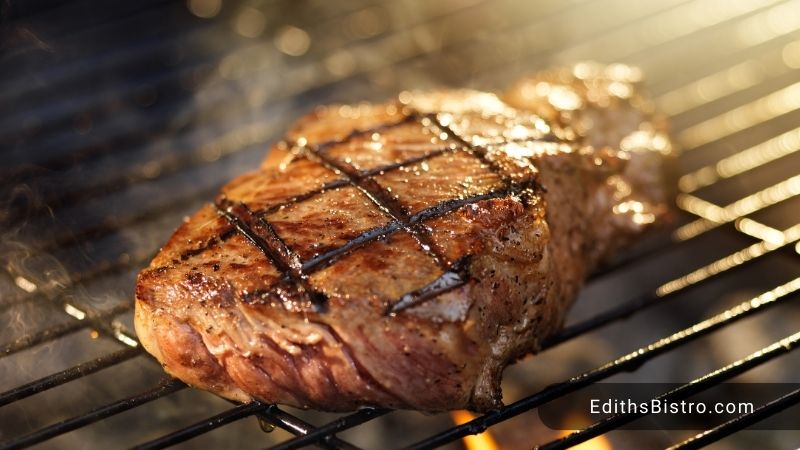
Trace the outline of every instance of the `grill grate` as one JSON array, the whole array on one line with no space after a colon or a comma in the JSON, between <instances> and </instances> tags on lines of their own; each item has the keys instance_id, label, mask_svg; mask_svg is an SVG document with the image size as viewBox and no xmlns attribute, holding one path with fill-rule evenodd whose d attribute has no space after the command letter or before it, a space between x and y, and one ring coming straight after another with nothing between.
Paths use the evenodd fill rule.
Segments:
<instances>
[{"instance_id":1,"label":"grill grate","mask_svg":"<svg viewBox=\"0 0 800 450\"><path fill-rule=\"evenodd\" d=\"M23 43L2 57L18 66L0 84L1 103L15 106L0 124L0 137L13 143L2 177L11 181L1 190L10 200L0 220L38 251L64 257L94 247L103 249L68 267L69 276L51 284L34 283L11 271L4 283L15 286L0 301L2 311L33 305L49 305L48 314L65 314L65 320L46 328L19 334L0 345L0 357L8 357L88 328L124 346L109 353L0 393L0 408L143 355L137 341L119 317L132 309L129 301L99 309L75 299L75 291L91 283L130 273L149 259L163 236L154 236L147 245L119 243L118 235L173 228L175 218L209 196L245 162L258 160L263 147L286 127L274 116L296 117L311 104L362 97L361 91L376 98L419 83L500 86L519 74L559 61L589 58L637 63L646 70L658 104L673 116L677 137L686 147L678 207L685 212L684 223L668 236L660 236L592 276L592 284L678 248L694 249L714 231L731 235L745 246L705 265L684 261L696 268L568 327L545 343L545 351L650 308L670 302L728 272L759 273L756 263L777 252L795 259L800 251L800 217L785 212L800 193L799 177L774 178L775 164L797 164L798 129L786 130L799 116L797 71L800 66L800 19L792 12L798 1L759 0L733 6L714 0L678 0L638 5L612 0L545 2L533 9L508 2L471 1L442 3L415 15L413 1L395 7L366 1L349 1L336 6L313 5L315 15L279 2L270 6L286 13L287 21L316 38L337 28L352 28L359 13L379 29L322 43L302 59L284 61L271 42L235 42L235 46L222 45L238 12L224 9L217 20L206 23L190 18L182 5L151 2L108 14L85 15L87 5L60 5L40 14L22 9L10 24L42 32L44 42ZM741 320L796 299L800 283L800 277L590 371L545 388L490 413L407 446L416 449L437 447L482 431L561 396L625 371L635 370L652 359ZM276 406L256 402L232 408L145 443L137 448L166 448L252 415L297 436L271 448L290 449L312 444L325 448L357 448L336 435L393 412L371 407L316 426ZM0 442L3 449L28 447L175 393L187 387L174 380L162 380L158 385L52 424ZM800 337L795 334L665 395L680 399L794 350ZM697 448L720 439L800 402L795 390L725 424L678 444L673 448ZM240 50L258 51L284 74L264 89L265 67L252 67L199 85L192 80L215 68L233 65ZM637 417L615 416L556 441L542 444L542 448L565 448L615 429ZM89 49L53 66L34 49L50 40L64 43L64 49ZM135 70L138 64L150 68L94 89L92 72L119 74ZM185 100L162 94L189 82L192 104L185 115ZM113 200L134 200L135 208L91 211ZM70 18L86 17L82 31L58 28ZM778 208L795 223L776 225L767 213ZM142 108L155 91L166 97L152 112ZM259 102L229 101L239 91L264 98ZM146 39L128 41L143 24L153 24ZM348 62L348 54L334 52L336 46L348 49L350 65L337 69L335 57ZM568 37L558 40L557 26L575 24ZM762 177L751 184L730 184L756 173ZM124 36L106 43L86 44L103 36ZM164 198L151 198L166 186L176 189ZM488 37L459 31L479 27ZM35 186L36 195L19 191L25 185ZM163 125L164 117L178 117L177 124ZM406 18L381 22L381 14ZM51 212L63 226L53 231ZM163 136L141 131L164 128ZM163 58L178 58L184 60L164 65ZM711 47L717 57L707 60Z\"/></svg>"}]
</instances>

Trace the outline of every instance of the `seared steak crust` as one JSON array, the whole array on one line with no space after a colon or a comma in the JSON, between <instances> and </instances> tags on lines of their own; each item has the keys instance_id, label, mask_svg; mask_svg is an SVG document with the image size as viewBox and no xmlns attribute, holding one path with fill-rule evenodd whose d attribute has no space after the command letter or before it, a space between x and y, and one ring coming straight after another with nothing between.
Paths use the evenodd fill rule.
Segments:
<instances>
[{"instance_id":1,"label":"seared steak crust","mask_svg":"<svg viewBox=\"0 0 800 450\"><path fill-rule=\"evenodd\" d=\"M544 120L538 104L518 101L516 110L491 94L469 91L406 92L388 103L323 107L299 120L259 170L238 177L222 189L220 195L183 224L139 277L136 293L136 328L143 345L175 376L195 386L241 401L252 399L325 410L349 410L366 405L433 411L460 408L487 410L501 403L499 384L503 368L513 359L537 349L541 339L557 331L586 274L621 244L664 216L666 198L660 177L639 179L625 172L630 153L617 148L593 147L566 120ZM636 152L661 155L667 152L641 147ZM651 125L644 118L633 130Z\"/></svg>"}]
</instances>

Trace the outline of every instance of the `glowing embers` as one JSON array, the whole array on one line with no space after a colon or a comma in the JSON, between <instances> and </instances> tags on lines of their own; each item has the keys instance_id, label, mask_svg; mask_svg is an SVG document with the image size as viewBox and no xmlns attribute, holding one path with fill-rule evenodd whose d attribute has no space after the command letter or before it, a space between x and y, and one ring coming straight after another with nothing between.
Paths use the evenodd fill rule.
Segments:
<instances>
[{"instance_id":1,"label":"glowing embers","mask_svg":"<svg viewBox=\"0 0 800 450\"><path fill-rule=\"evenodd\" d=\"M266 216L280 238L304 261L331 250L341 247L368 230L386 225L390 220L369 198L356 187L348 186L326 191L300 202L286 206Z\"/></svg>"},{"instance_id":2,"label":"glowing embers","mask_svg":"<svg viewBox=\"0 0 800 450\"><path fill-rule=\"evenodd\" d=\"M357 249L343 257L332 265L311 275L310 279L313 287L323 292L333 301L342 300L346 301L351 300L365 301L379 308L383 311L393 302L404 295L426 286L441 276L443 271L421 246L413 236L404 231L399 231L381 240L375 241Z\"/></svg>"},{"instance_id":3,"label":"glowing embers","mask_svg":"<svg viewBox=\"0 0 800 450\"><path fill-rule=\"evenodd\" d=\"M463 150L448 153L405 167L392 171L376 177L377 182L386 189L400 202L409 214L414 214L423 209L434 206L442 202L455 199L463 199L502 188L503 184L499 177L476 157Z\"/></svg>"},{"instance_id":4,"label":"glowing embers","mask_svg":"<svg viewBox=\"0 0 800 450\"><path fill-rule=\"evenodd\" d=\"M367 171L424 157L433 153L449 150L455 148L456 143L448 141L447 136L442 136L431 129L416 121L409 121L404 123L387 127L381 130L356 136L346 142L333 145L322 150L327 156L351 165L362 171Z\"/></svg>"}]
</instances>

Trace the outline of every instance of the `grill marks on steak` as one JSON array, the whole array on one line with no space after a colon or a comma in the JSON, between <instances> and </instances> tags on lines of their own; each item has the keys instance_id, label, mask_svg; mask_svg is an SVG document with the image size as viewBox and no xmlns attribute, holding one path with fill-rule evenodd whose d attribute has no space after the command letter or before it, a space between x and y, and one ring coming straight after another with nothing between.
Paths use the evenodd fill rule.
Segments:
<instances>
[{"instance_id":1,"label":"grill marks on steak","mask_svg":"<svg viewBox=\"0 0 800 450\"><path fill-rule=\"evenodd\" d=\"M488 409L500 402L499 380L503 367L515 358L537 348L539 340L558 328L586 273L607 254L610 247L596 236L632 233L611 220L611 205L599 205L594 196L607 190L609 176L623 176L621 159L592 148L580 149L569 139L575 132L561 123L549 124L536 115L512 109L493 95L468 90L401 94L399 102L322 108L299 120L260 169L231 181L216 199L185 222L140 277L137 287L136 327L144 346L162 362L168 372L194 385L243 401L249 398L328 410L346 410L365 405L432 410L459 408ZM592 229L597 219L605 230Z\"/></svg>"},{"instance_id":2,"label":"grill marks on steak","mask_svg":"<svg viewBox=\"0 0 800 450\"><path fill-rule=\"evenodd\" d=\"M300 126L289 135L298 137L292 145L296 158L286 164L282 174L291 179L295 172L303 172L319 178L313 191L300 192L298 179L275 192L266 187L270 182L249 174L227 186L215 204L226 218L270 259L283 275L281 289L294 283L293 293L305 295L312 304L322 308L326 296L380 298L387 310L396 311L390 303L421 290L446 275L440 286L450 288L463 284L466 279L453 280L464 275L465 255L454 253L445 242L433 239L433 229L425 222L452 213L457 209L489 198L520 194L533 188L533 170L525 176L518 170L507 171L509 157L499 150L490 155L470 141L481 138L497 140L508 125L498 120L489 120L472 110L466 113L422 114L394 104L374 107L384 110L389 122L361 130L354 130L337 141L314 139L319 144L310 144L306 135L315 136L318 122L306 134ZM343 275L353 271L365 270L388 282L377 284L365 277L363 286ZM405 268L394 266L398 260L415 268L414 276L396 277ZM529 162L512 162L513 169L531 169ZM539 139L544 133L526 133L528 139ZM464 138L454 130L461 128L471 134ZM456 121L453 128L442 124ZM364 250L348 254L363 245ZM457 260L461 266L451 270Z\"/></svg>"}]
</instances>

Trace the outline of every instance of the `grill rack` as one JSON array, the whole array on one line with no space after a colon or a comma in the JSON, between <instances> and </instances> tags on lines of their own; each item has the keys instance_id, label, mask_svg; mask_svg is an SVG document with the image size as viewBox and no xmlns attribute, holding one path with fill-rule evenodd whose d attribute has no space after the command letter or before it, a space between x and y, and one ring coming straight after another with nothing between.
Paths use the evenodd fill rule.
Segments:
<instances>
[{"instance_id":1,"label":"grill rack","mask_svg":"<svg viewBox=\"0 0 800 450\"><path fill-rule=\"evenodd\" d=\"M760 296L762 302L748 302L689 328L652 346L648 346L595 370L550 387L484 416L413 445L408 448L429 448L479 432L496 423L533 408L546 401L623 370L636 367L660 354L766 308L794 299L797 287L790 282L783 286L783 291ZM126 311L124 306L104 312L78 311L83 317L63 325L21 337L2 346L2 354L7 356L59 337L81 328L93 328L130 347L34 381L0 394L0 406L24 398L141 355L132 333L111 324L111 319ZM730 255L695 271L696 276L677 278L663 285L655 293L631 300L589 319L570 326L545 345L549 348L652 306L674 298L675 294L728 270L740 267L772 251L793 251L790 246L800 238L793 227L783 231L785 241L779 244L764 238L763 228L727 227L751 238L761 239L734 258ZM231 421L253 415L300 436L274 448L293 448L312 443L329 448L356 448L338 439L334 434L390 412L378 409L365 409L319 427L312 426L274 406L255 403L239 405L218 415L146 444L143 448L160 448L207 432ZM163 384L140 394L126 398L11 441L0 443L0 448L18 448L33 444L183 389L183 383L166 379ZM699 443L706 443L758 418L769 416L800 400L795 392L769 403L752 413L730 422L694 440L680 444L675 448L691 448ZM50 197L47 201L62 207L110 190L121 189L152 177L143 171L138 173L134 170L126 182L101 185L75 196ZM770 204L762 203L758 209L737 216L734 212L721 219L710 209L699 209L692 206L693 195L689 192L682 195L681 208L702 220L724 224L747 218ZM72 278L73 282L84 282L111 272L136 266L148 258L149 253L99 264L81 276ZM603 275L625 267L643 257L656 254L699 235L684 238L678 231L658 244L605 269ZM145 212L131 219L95 228L78 237L87 239L113 231L153 216ZM592 436L596 428L545 445L545 448L563 448ZM163 167L177 171L186 170L187 164L208 162L199 152L195 157L164 163ZM740 14L746 17L751 13L791 3L763 2L763 4ZM653 18L672 12L692 2L676 2L676 4L653 13ZM46 249L60 247L71 239L65 235L45 245ZM789 351L794 345L779 345L773 353L762 351L761 355L778 356L784 350ZM747 360L752 362L736 365L742 367L763 363L768 357ZM712 144L721 138L697 141L697 149ZM38 295L19 295L19 302L31 301ZM213 189L199 191L197 197L206 197ZM775 204L798 194L791 191ZM158 171L160 176L169 175L172 170ZM796 337L781 341L794 344ZM720 24L698 29L704 32ZM164 205L160 211L170 211L170 205ZM19 220L21 216L11 216L10 221Z\"/></svg>"}]
</instances>

